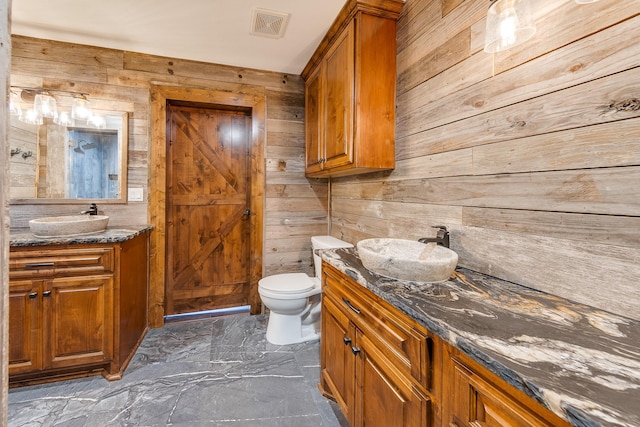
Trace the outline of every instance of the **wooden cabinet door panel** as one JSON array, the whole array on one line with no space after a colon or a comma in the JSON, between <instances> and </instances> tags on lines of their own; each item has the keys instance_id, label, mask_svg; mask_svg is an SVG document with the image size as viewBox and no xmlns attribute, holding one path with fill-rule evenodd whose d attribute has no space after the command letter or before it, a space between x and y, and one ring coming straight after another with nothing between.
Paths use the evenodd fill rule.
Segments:
<instances>
[{"instance_id":1,"label":"wooden cabinet door panel","mask_svg":"<svg viewBox=\"0 0 640 427\"><path fill-rule=\"evenodd\" d=\"M354 25L352 21L345 31L336 41L334 45L329 51L324 65L325 85L324 113L326 120L324 131L324 170L352 163L353 159L353 128L354 106Z\"/></svg>"},{"instance_id":2,"label":"wooden cabinet door panel","mask_svg":"<svg viewBox=\"0 0 640 427\"><path fill-rule=\"evenodd\" d=\"M539 417L534 413L523 407L504 393L497 389L466 367L454 360L453 365L452 391L450 413L450 425L461 427L465 426L472 427L550 427L554 425Z\"/></svg>"},{"instance_id":3,"label":"wooden cabinet door panel","mask_svg":"<svg viewBox=\"0 0 640 427\"><path fill-rule=\"evenodd\" d=\"M84 364L109 362L111 358L113 343L113 280L112 276L96 276L90 277L54 279L46 283L43 294L43 308L44 316L43 323L44 349L48 352L44 356L44 368L58 368Z\"/></svg>"},{"instance_id":4,"label":"wooden cabinet door panel","mask_svg":"<svg viewBox=\"0 0 640 427\"><path fill-rule=\"evenodd\" d=\"M41 350L40 306L41 302L40 287L41 281L22 280L24 281L11 281L9 287L9 375L42 369Z\"/></svg>"},{"instance_id":5,"label":"wooden cabinet door panel","mask_svg":"<svg viewBox=\"0 0 640 427\"><path fill-rule=\"evenodd\" d=\"M373 341L369 340L365 334L359 334L357 338L357 347L360 351L356 354L356 401L360 403L356 410L356 426L377 427L398 426L427 427L429 419L429 399L412 384L384 355Z\"/></svg>"},{"instance_id":6,"label":"wooden cabinet door panel","mask_svg":"<svg viewBox=\"0 0 640 427\"><path fill-rule=\"evenodd\" d=\"M340 407L347 420L353 425L353 415L352 411L354 395L354 378L355 360L351 348L355 343L355 329L347 317L335 304L332 299L325 296L323 300L322 329L322 364L323 368L321 374L323 386L330 392Z\"/></svg>"},{"instance_id":7,"label":"wooden cabinet door panel","mask_svg":"<svg viewBox=\"0 0 640 427\"><path fill-rule=\"evenodd\" d=\"M315 172L322 169L322 151L323 145L322 141L323 135L323 129L321 125L322 98L321 77L321 72L323 69L320 65L313 74L309 78L306 84L305 103L305 120L306 150L306 168L307 172Z\"/></svg>"}]
</instances>

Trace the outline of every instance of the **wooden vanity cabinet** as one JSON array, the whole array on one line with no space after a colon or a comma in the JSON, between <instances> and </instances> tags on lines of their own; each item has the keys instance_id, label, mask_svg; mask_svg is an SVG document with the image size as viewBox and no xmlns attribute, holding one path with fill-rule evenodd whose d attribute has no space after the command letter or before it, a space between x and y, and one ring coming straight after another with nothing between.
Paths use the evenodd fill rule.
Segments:
<instances>
[{"instance_id":1,"label":"wooden vanity cabinet","mask_svg":"<svg viewBox=\"0 0 640 427\"><path fill-rule=\"evenodd\" d=\"M395 168L395 146L394 141L395 119L396 43L396 20L403 4L400 0L349 0L303 71L302 76L306 83L305 107L306 175L312 177L338 177Z\"/></svg>"},{"instance_id":2,"label":"wooden vanity cabinet","mask_svg":"<svg viewBox=\"0 0 640 427\"><path fill-rule=\"evenodd\" d=\"M143 336L147 326L147 264L148 233L143 234L125 242L114 244L27 247L11 248L10 254L9 309L9 374L11 385L29 384L101 373L108 379L119 379Z\"/></svg>"},{"instance_id":3,"label":"wooden vanity cabinet","mask_svg":"<svg viewBox=\"0 0 640 427\"><path fill-rule=\"evenodd\" d=\"M323 297L321 361L321 392L338 403L351 426L416 426L425 427L431 425L430 404L431 381L429 345L426 333L409 319L392 310L385 303L374 296L359 292L360 285L354 283L326 263L323 267Z\"/></svg>"},{"instance_id":4,"label":"wooden vanity cabinet","mask_svg":"<svg viewBox=\"0 0 640 427\"><path fill-rule=\"evenodd\" d=\"M384 427L394 426L499 427L570 427L567 422L466 355L427 330L412 319L330 265L323 261L323 286L320 390L326 396L336 401L351 426Z\"/></svg>"}]
</instances>

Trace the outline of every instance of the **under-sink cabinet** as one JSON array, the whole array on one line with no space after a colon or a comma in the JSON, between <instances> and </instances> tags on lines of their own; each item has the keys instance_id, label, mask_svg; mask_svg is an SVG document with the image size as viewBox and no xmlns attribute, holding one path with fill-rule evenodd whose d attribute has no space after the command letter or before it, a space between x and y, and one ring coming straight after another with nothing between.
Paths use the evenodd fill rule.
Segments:
<instances>
[{"instance_id":1,"label":"under-sink cabinet","mask_svg":"<svg viewBox=\"0 0 640 427\"><path fill-rule=\"evenodd\" d=\"M460 351L449 346L444 346L443 368L444 376L443 405L444 425L452 427L473 427L477 426L496 427L569 427L569 424L518 390L507 384L491 373Z\"/></svg>"},{"instance_id":2,"label":"under-sink cabinet","mask_svg":"<svg viewBox=\"0 0 640 427\"><path fill-rule=\"evenodd\" d=\"M146 332L148 304L148 232L121 243L60 245L10 248L9 294L9 379L11 385L22 385L101 373L108 380L120 379L126 366Z\"/></svg>"},{"instance_id":3,"label":"under-sink cabinet","mask_svg":"<svg viewBox=\"0 0 640 427\"><path fill-rule=\"evenodd\" d=\"M395 124L396 40L396 20L404 3L399 0L348 0L344 7L302 73L305 83L305 105L306 175L312 177L336 177L391 169L395 167L394 140Z\"/></svg>"},{"instance_id":4,"label":"under-sink cabinet","mask_svg":"<svg viewBox=\"0 0 640 427\"><path fill-rule=\"evenodd\" d=\"M321 392L337 402L351 426L429 426L432 379L431 366L433 343L426 332L414 322L400 315L383 301L370 294L360 291L360 285L353 286L352 282L332 267L325 264L323 268L323 298L321 360Z\"/></svg>"},{"instance_id":5,"label":"under-sink cabinet","mask_svg":"<svg viewBox=\"0 0 640 427\"><path fill-rule=\"evenodd\" d=\"M567 422L462 352L429 331L413 319L326 262L323 262L323 286L320 391L337 402L351 426L384 427L394 426L413 427L437 426L458 427L531 427L570 426Z\"/></svg>"}]
</instances>

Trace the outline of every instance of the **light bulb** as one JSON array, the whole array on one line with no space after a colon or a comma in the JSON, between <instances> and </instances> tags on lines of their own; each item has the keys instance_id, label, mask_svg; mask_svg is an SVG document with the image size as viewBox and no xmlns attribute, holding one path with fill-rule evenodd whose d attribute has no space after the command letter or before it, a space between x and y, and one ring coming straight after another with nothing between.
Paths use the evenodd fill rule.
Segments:
<instances>
[{"instance_id":1,"label":"light bulb","mask_svg":"<svg viewBox=\"0 0 640 427\"><path fill-rule=\"evenodd\" d=\"M35 95L34 104L34 109L40 113L42 117L55 118L57 114L56 99L47 92L43 92Z\"/></svg>"},{"instance_id":2,"label":"light bulb","mask_svg":"<svg viewBox=\"0 0 640 427\"><path fill-rule=\"evenodd\" d=\"M86 120L90 118L92 114L90 103L85 96L80 96L73 99L72 107L72 111L71 115L73 119L77 119Z\"/></svg>"},{"instance_id":3,"label":"light bulb","mask_svg":"<svg viewBox=\"0 0 640 427\"><path fill-rule=\"evenodd\" d=\"M528 40L535 35L536 31L535 23L532 15L529 9L528 0L498 0L493 2L489 9L486 20L485 51L489 53L493 53L501 51L522 43Z\"/></svg>"},{"instance_id":4,"label":"light bulb","mask_svg":"<svg viewBox=\"0 0 640 427\"><path fill-rule=\"evenodd\" d=\"M31 109L24 110L20 120L28 124L39 125L43 124L43 118L39 111L34 108L29 108Z\"/></svg>"},{"instance_id":5,"label":"light bulb","mask_svg":"<svg viewBox=\"0 0 640 427\"><path fill-rule=\"evenodd\" d=\"M74 121L69 112L65 111L59 113L57 117L54 119L54 123L58 124L58 125L67 127L70 126L74 126Z\"/></svg>"}]
</instances>

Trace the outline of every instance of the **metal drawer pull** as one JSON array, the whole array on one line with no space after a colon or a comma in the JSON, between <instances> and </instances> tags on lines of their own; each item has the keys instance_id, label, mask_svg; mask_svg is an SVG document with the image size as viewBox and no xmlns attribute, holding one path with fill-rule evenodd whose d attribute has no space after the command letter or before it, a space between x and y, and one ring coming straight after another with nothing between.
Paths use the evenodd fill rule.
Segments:
<instances>
[{"instance_id":1,"label":"metal drawer pull","mask_svg":"<svg viewBox=\"0 0 640 427\"><path fill-rule=\"evenodd\" d=\"M356 355L358 355L361 351L361 349L359 347L355 346L354 345L351 349L353 354Z\"/></svg>"},{"instance_id":2,"label":"metal drawer pull","mask_svg":"<svg viewBox=\"0 0 640 427\"><path fill-rule=\"evenodd\" d=\"M38 294L37 292L32 292L34 293L31 293L27 296L31 299L35 299L36 298Z\"/></svg>"},{"instance_id":3,"label":"metal drawer pull","mask_svg":"<svg viewBox=\"0 0 640 427\"><path fill-rule=\"evenodd\" d=\"M345 345L349 345L352 341L350 338L346 337L345 338L344 336L343 341Z\"/></svg>"},{"instance_id":4,"label":"metal drawer pull","mask_svg":"<svg viewBox=\"0 0 640 427\"><path fill-rule=\"evenodd\" d=\"M34 268L49 267L53 267L55 264L52 262L46 262L44 263L29 263L25 264L25 268Z\"/></svg>"},{"instance_id":5,"label":"metal drawer pull","mask_svg":"<svg viewBox=\"0 0 640 427\"><path fill-rule=\"evenodd\" d=\"M345 298L342 298L342 301L353 311L358 314L362 313L361 312L360 309L357 308L350 303L350 301Z\"/></svg>"},{"instance_id":6,"label":"metal drawer pull","mask_svg":"<svg viewBox=\"0 0 640 427\"><path fill-rule=\"evenodd\" d=\"M43 297L49 297L51 295L51 291L50 290L48 291L43 292Z\"/></svg>"}]
</instances>

